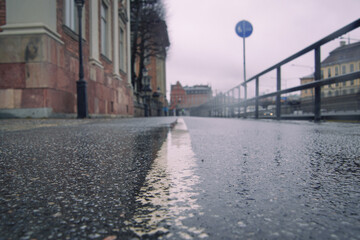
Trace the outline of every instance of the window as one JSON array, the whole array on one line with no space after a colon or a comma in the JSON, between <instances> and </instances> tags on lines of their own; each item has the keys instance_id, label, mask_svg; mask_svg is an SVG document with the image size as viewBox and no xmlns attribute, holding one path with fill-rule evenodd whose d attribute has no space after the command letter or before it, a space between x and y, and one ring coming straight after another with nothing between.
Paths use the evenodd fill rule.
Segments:
<instances>
[{"instance_id":1,"label":"window","mask_svg":"<svg viewBox=\"0 0 360 240\"><path fill-rule=\"evenodd\" d=\"M338 71L338 67L336 65L335 70L335 76L338 76L339 72Z\"/></svg>"},{"instance_id":2,"label":"window","mask_svg":"<svg viewBox=\"0 0 360 240\"><path fill-rule=\"evenodd\" d=\"M146 56L144 60L144 65L149 65L150 63L150 50L149 49L145 49L145 56Z\"/></svg>"},{"instance_id":3,"label":"window","mask_svg":"<svg viewBox=\"0 0 360 240\"><path fill-rule=\"evenodd\" d=\"M321 79L325 78L324 77L324 72L325 71L321 70Z\"/></svg>"},{"instance_id":4,"label":"window","mask_svg":"<svg viewBox=\"0 0 360 240\"><path fill-rule=\"evenodd\" d=\"M350 64L350 71L351 73L354 72L354 64Z\"/></svg>"},{"instance_id":5,"label":"window","mask_svg":"<svg viewBox=\"0 0 360 240\"><path fill-rule=\"evenodd\" d=\"M125 63L126 59L125 54L126 56L125 52L124 41L124 32L122 28L120 28L119 33L119 57L120 69L124 71L125 71Z\"/></svg>"},{"instance_id":6,"label":"window","mask_svg":"<svg viewBox=\"0 0 360 240\"><path fill-rule=\"evenodd\" d=\"M64 9L65 9L64 14L64 24L69 28L75 32L78 32L77 22L77 11L74 0L65 0L64 3L65 4Z\"/></svg>"},{"instance_id":7,"label":"window","mask_svg":"<svg viewBox=\"0 0 360 240\"><path fill-rule=\"evenodd\" d=\"M332 77L331 76L331 68L328 68L328 78Z\"/></svg>"},{"instance_id":8,"label":"window","mask_svg":"<svg viewBox=\"0 0 360 240\"><path fill-rule=\"evenodd\" d=\"M346 66L344 64L342 67L342 74L346 74Z\"/></svg>"},{"instance_id":9,"label":"window","mask_svg":"<svg viewBox=\"0 0 360 240\"><path fill-rule=\"evenodd\" d=\"M109 41L109 32L108 27L109 29L108 14L109 14L108 5L103 2L102 0L101 7L101 53L105 55L106 56L108 56L109 49L108 45Z\"/></svg>"}]
</instances>

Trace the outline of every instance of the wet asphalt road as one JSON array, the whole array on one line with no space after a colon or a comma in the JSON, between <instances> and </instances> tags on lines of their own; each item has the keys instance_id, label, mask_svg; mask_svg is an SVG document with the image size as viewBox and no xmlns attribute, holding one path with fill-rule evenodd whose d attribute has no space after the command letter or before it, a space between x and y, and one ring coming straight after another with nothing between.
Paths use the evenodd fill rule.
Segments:
<instances>
[{"instance_id":1,"label":"wet asphalt road","mask_svg":"<svg viewBox=\"0 0 360 240\"><path fill-rule=\"evenodd\" d=\"M360 239L360 126L357 124L294 122L259 121L231 119L211 119L189 118L184 120L189 128L193 150L197 159L197 169L195 173L201 178L198 187L201 191L198 202L203 210L196 219L190 220L189 225L199 222L211 239Z\"/></svg>"},{"instance_id":2,"label":"wet asphalt road","mask_svg":"<svg viewBox=\"0 0 360 240\"><path fill-rule=\"evenodd\" d=\"M357 124L260 121L233 119L187 118L179 119L177 125L169 131L170 124L175 118L152 118L144 119L74 121L73 123L44 122L24 127L20 124L9 124L8 130L0 132L0 210L1 214L0 239L243 239L360 239L360 128Z\"/></svg>"},{"instance_id":3,"label":"wet asphalt road","mask_svg":"<svg viewBox=\"0 0 360 240\"><path fill-rule=\"evenodd\" d=\"M283 122L228 119L184 118L184 122L180 121L170 133L163 147L166 151L161 150L137 199L138 205L134 216L135 226L131 228L143 239L360 239L360 125L337 123Z\"/></svg>"},{"instance_id":4,"label":"wet asphalt road","mask_svg":"<svg viewBox=\"0 0 360 240\"><path fill-rule=\"evenodd\" d=\"M125 226L124 222L131 217L134 211L135 196L142 184L149 168L164 140L170 125L176 118L152 118L150 119L90 120L2 120L0 129L0 239L105 239L116 239L116 235L128 239L134 236Z\"/></svg>"}]
</instances>

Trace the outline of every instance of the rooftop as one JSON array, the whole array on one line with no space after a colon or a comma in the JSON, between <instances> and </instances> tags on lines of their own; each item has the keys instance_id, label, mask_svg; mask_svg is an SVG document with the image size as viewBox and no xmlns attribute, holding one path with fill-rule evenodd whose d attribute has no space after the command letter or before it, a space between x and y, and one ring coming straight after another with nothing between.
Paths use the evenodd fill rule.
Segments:
<instances>
[{"instance_id":1,"label":"rooftop","mask_svg":"<svg viewBox=\"0 0 360 240\"><path fill-rule=\"evenodd\" d=\"M355 61L359 61L360 59L360 42L356 42L356 43L342 45L331 52L330 53L328 57L322 62L322 67L330 66L332 65L350 62Z\"/></svg>"}]
</instances>

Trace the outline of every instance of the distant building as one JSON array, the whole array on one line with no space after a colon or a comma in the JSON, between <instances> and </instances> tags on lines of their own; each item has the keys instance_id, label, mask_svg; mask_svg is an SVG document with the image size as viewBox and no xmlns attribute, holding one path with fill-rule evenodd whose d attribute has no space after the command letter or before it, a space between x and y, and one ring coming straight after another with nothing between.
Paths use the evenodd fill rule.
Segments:
<instances>
[{"instance_id":1,"label":"distant building","mask_svg":"<svg viewBox=\"0 0 360 240\"><path fill-rule=\"evenodd\" d=\"M345 42L341 42L340 46L331 52L325 60L321 62L321 78L325 79L328 78L357 71L360 71L360 41L352 44L346 44ZM360 92L360 79L354 79L349 81L338 83L333 84L322 87L322 97L335 97L339 96L346 95L356 94ZM304 99L314 97L313 89L307 89L301 91L301 98ZM308 83L314 81L314 76L313 74L300 78L302 84Z\"/></svg>"},{"instance_id":2,"label":"distant building","mask_svg":"<svg viewBox=\"0 0 360 240\"><path fill-rule=\"evenodd\" d=\"M182 87L179 81L175 85L171 85L171 95L170 108L171 110L180 108L183 109L188 109L194 107L196 107L205 103L211 99L212 97L212 88L206 85L200 85L188 86Z\"/></svg>"},{"instance_id":3,"label":"distant building","mask_svg":"<svg viewBox=\"0 0 360 240\"><path fill-rule=\"evenodd\" d=\"M14 0L0 0L0 115L10 117L53 117L67 115L75 115L77 111L77 103L76 82L78 78L79 66L78 47L78 16L74 0L38 0L34 1ZM87 88L89 114L93 116L111 115L118 116L133 116L133 94L131 84L129 61L130 57L130 27L129 18L130 0L86 0L83 10L82 27L84 71Z\"/></svg>"},{"instance_id":4,"label":"distant building","mask_svg":"<svg viewBox=\"0 0 360 240\"><path fill-rule=\"evenodd\" d=\"M157 37L162 37L162 41L164 45L163 51L159 52L155 54L149 54L144 60L144 67L142 70L143 74L145 69L148 78L146 83L144 76L143 75L142 83L143 89L138 89L136 84L134 87L134 117L140 117L148 114L150 116L161 116L165 114L162 110L163 108L168 106L168 101L166 98L166 55L167 49L170 45L166 22L164 21L159 21L158 26L158 30L161 34ZM138 76L140 71L139 56L136 56L135 72ZM148 113L145 113L144 104L145 102L148 106ZM145 93L144 88L150 91ZM148 94L150 96L145 96Z\"/></svg>"},{"instance_id":5,"label":"distant building","mask_svg":"<svg viewBox=\"0 0 360 240\"><path fill-rule=\"evenodd\" d=\"M306 89L301 91L301 97L302 99L307 98L312 98L314 94L314 89L312 88L308 89ZM314 74L310 74L310 75L305 76L301 78L300 77L301 84L304 84L309 83L314 81Z\"/></svg>"},{"instance_id":6,"label":"distant building","mask_svg":"<svg viewBox=\"0 0 360 240\"><path fill-rule=\"evenodd\" d=\"M186 105L186 92L182 86L181 85L179 81L176 81L178 82L174 85L171 85L170 102L170 110L178 109L180 108L184 108Z\"/></svg>"},{"instance_id":7,"label":"distant building","mask_svg":"<svg viewBox=\"0 0 360 240\"><path fill-rule=\"evenodd\" d=\"M135 1L131 0L131 27L132 57L131 61L132 81L134 93L134 116L160 116L165 114L168 104L166 97L166 61L167 51L170 45L170 40L168 34L166 21L164 19L165 8L153 1Z\"/></svg>"},{"instance_id":8,"label":"distant building","mask_svg":"<svg viewBox=\"0 0 360 240\"><path fill-rule=\"evenodd\" d=\"M186 93L186 106L187 108L196 107L205 103L211 99L212 97L212 88L206 85L196 85L194 86L185 86L184 89Z\"/></svg>"}]
</instances>

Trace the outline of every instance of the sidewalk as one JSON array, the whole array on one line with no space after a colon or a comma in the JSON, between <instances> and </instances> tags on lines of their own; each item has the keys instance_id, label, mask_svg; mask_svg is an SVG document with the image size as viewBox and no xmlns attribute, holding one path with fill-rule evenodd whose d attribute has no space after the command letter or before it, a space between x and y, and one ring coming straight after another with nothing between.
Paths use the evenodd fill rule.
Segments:
<instances>
[{"instance_id":1,"label":"sidewalk","mask_svg":"<svg viewBox=\"0 0 360 240\"><path fill-rule=\"evenodd\" d=\"M34 120L30 119L0 120L0 210L1 214L0 229L0 239L103 239L107 237L113 239L120 236L126 239L133 237L123 223L133 215L135 197L145 178L148 170L166 136L170 126L177 118L158 118L110 119L63 120L57 119Z\"/></svg>"},{"instance_id":2,"label":"sidewalk","mask_svg":"<svg viewBox=\"0 0 360 240\"><path fill-rule=\"evenodd\" d=\"M78 119L0 119L0 131L13 131L26 130L30 129L46 127L65 126L84 124L90 123L96 121L96 118L95 120L89 119L82 120Z\"/></svg>"}]
</instances>

